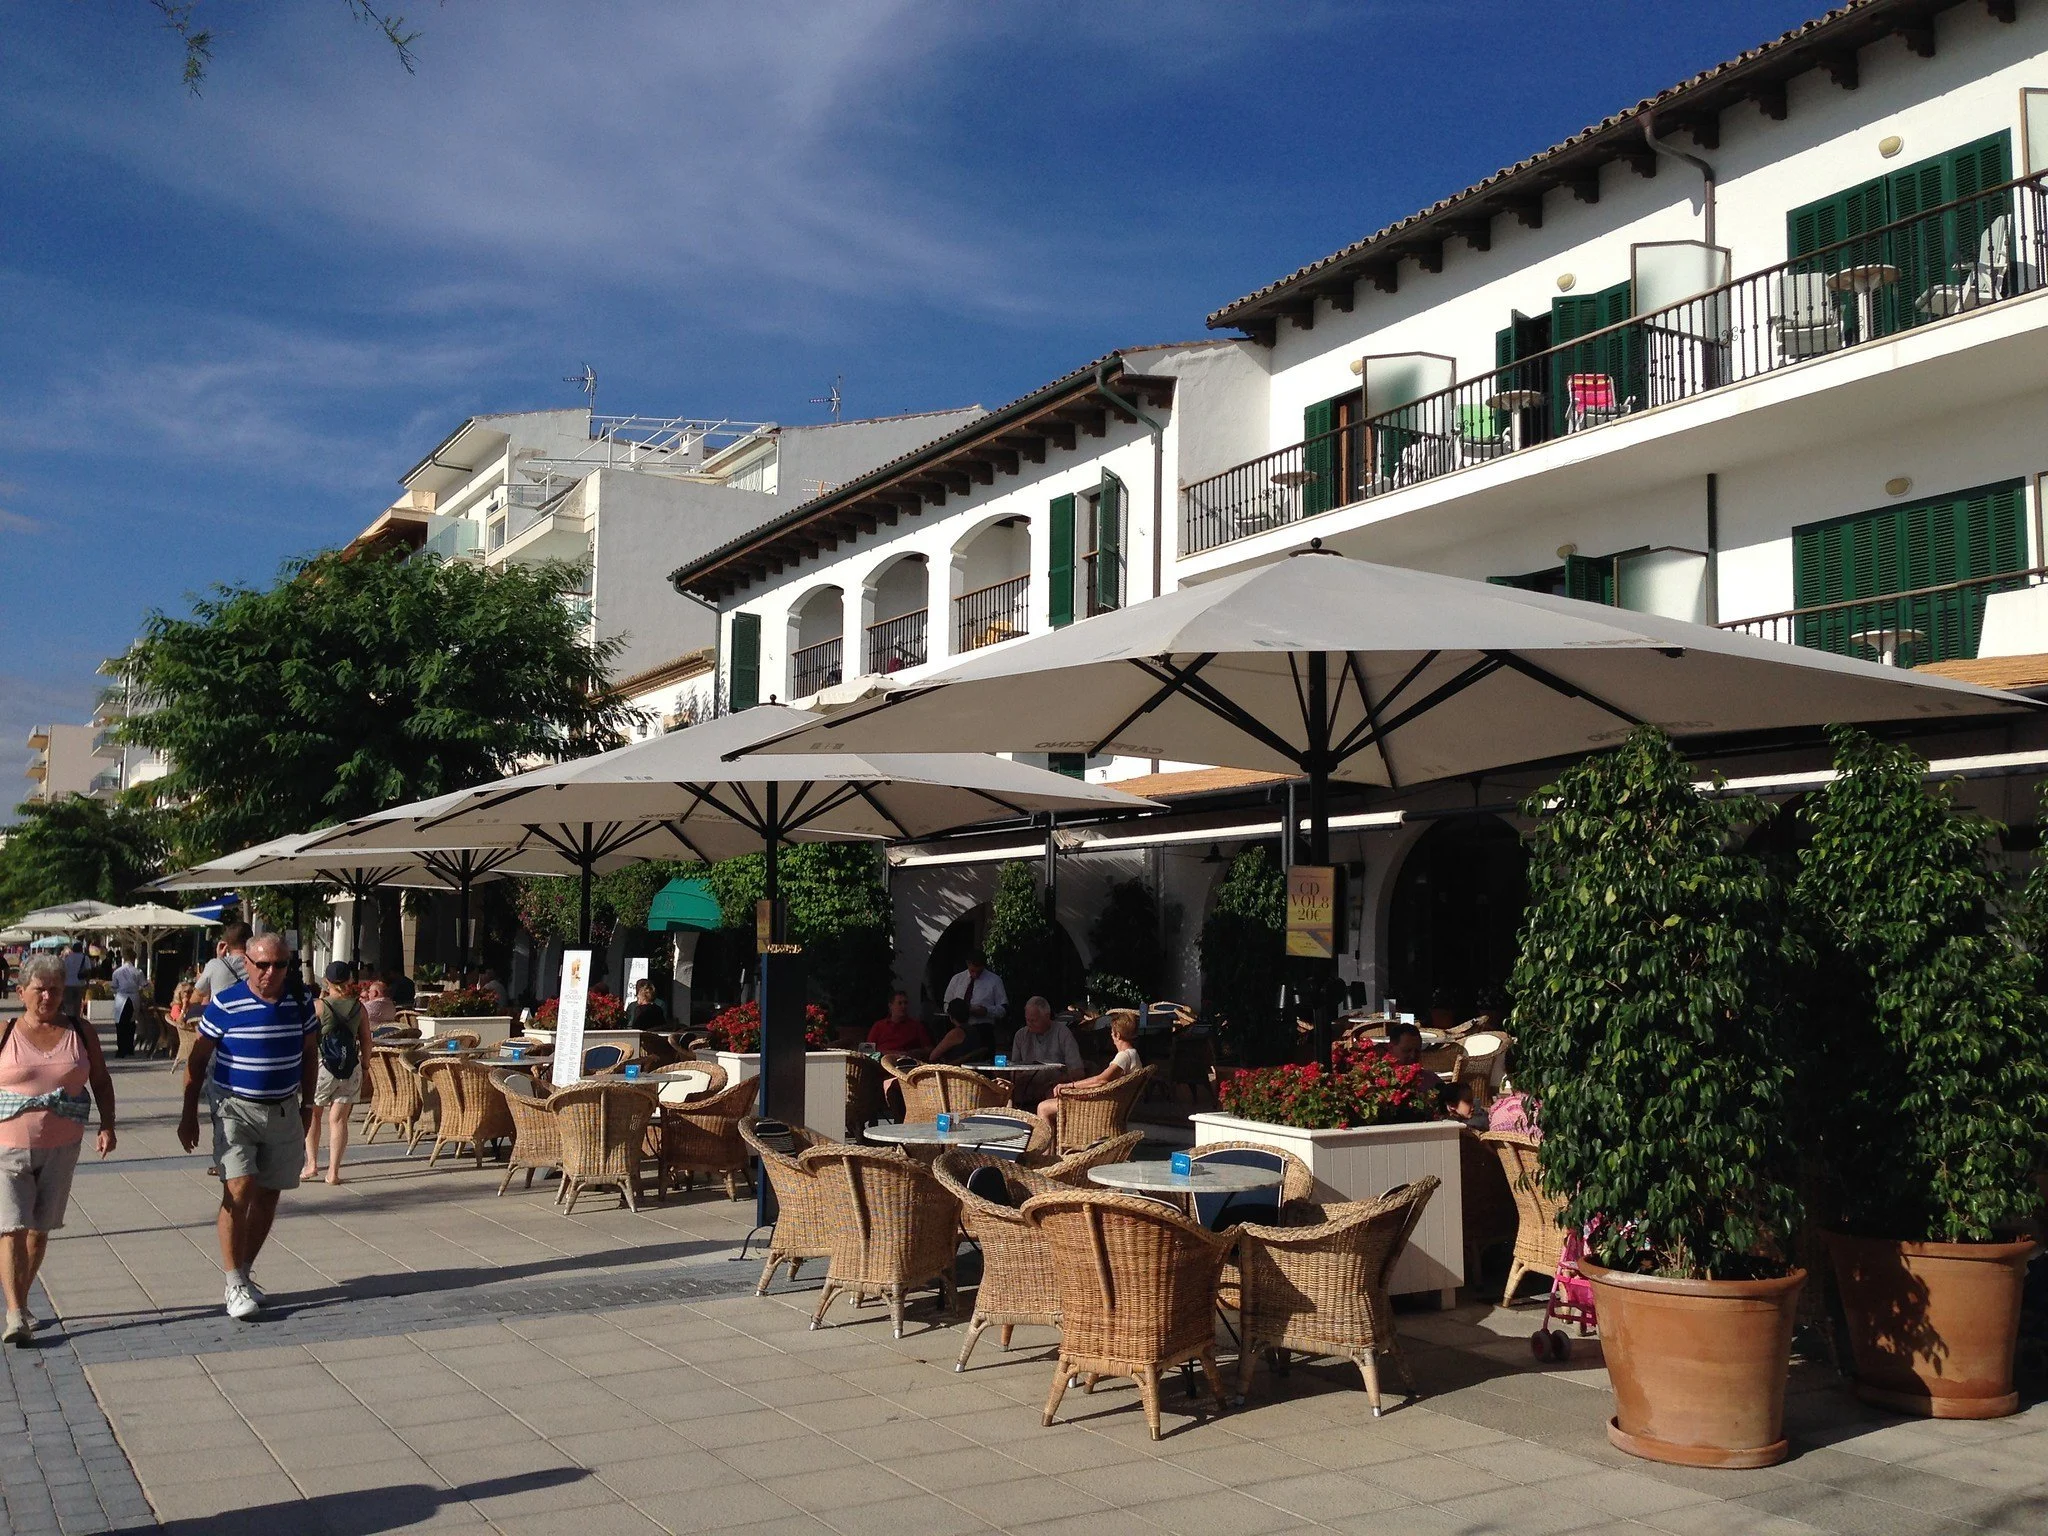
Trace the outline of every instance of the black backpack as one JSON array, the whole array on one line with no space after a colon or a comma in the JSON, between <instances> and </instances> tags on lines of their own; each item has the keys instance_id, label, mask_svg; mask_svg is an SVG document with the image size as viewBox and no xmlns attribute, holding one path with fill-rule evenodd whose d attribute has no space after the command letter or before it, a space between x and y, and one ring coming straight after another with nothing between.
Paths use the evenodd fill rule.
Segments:
<instances>
[{"instance_id":1,"label":"black backpack","mask_svg":"<svg viewBox=\"0 0 2048 1536\"><path fill-rule=\"evenodd\" d=\"M343 999L350 1004L348 1015L334 1002L323 1000L316 1006L319 1025L318 1051L321 1063L332 1077L339 1079L353 1076L360 1063L359 1032L361 1004L352 999Z\"/></svg>"}]
</instances>

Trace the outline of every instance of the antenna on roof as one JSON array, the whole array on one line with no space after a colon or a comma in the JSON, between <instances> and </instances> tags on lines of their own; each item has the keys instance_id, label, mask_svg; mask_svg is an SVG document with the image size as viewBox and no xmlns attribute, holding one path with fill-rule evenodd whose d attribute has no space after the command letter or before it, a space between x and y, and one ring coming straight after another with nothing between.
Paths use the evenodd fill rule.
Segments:
<instances>
[{"instance_id":1,"label":"antenna on roof","mask_svg":"<svg viewBox=\"0 0 2048 1536\"><path fill-rule=\"evenodd\" d=\"M843 374L836 375L827 395L820 397L810 397L809 403L828 404L832 418L836 425L841 419L842 407L841 387L843 383Z\"/></svg>"},{"instance_id":2,"label":"antenna on roof","mask_svg":"<svg viewBox=\"0 0 2048 1536\"><path fill-rule=\"evenodd\" d=\"M579 375L565 376L563 381L577 385L586 396L587 406L594 413L597 385L597 376L593 368L587 362Z\"/></svg>"}]
</instances>

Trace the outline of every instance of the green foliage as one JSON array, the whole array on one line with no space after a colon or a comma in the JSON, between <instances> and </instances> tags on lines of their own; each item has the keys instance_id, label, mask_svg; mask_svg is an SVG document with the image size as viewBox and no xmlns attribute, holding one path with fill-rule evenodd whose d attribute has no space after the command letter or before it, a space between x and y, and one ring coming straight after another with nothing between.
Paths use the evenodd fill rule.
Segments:
<instances>
[{"instance_id":1,"label":"green foliage","mask_svg":"<svg viewBox=\"0 0 2048 1536\"><path fill-rule=\"evenodd\" d=\"M1279 1003L1284 979L1285 877L1266 848L1255 846L1242 851L1234 858L1203 924L1200 945L1205 1010L1217 1016L1223 1041L1243 1064L1258 1065L1285 1060L1293 1044L1293 1032Z\"/></svg>"},{"instance_id":2,"label":"green foliage","mask_svg":"<svg viewBox=\"0 0 2048 1536\"><path fill-rule=\"evenodd\" d=\"M1307 1129L1326 1129L1417 1122L1432 1118L1438 1106L1441 1082L1435 1073L1419 1066L1403 1066L1378 1050L1351 1050L1339 1047L1332 1072L1317 1064L1273 1066L1225 1074L1218 1088L1221 1112L1242 1119Z\"/></svg>"},{"instance_id":3,"label":"green foliage","mask_svg":"<svg viewBox=\"0 0 2048 1536\"><path fill-rule=\"evenodd\" d=\"M654 896L672 879L699 873L699 866L672 861L654 861L630 866L593 879L591 890L591 942L599 948L609 944L616 929L644 926ZM572 944L578 937L581 893L578 878L534 876L517 880L520 921L536 938Z\"/></svg>"},{"instance_id":4,"label":"green foliage","mask_svg":"<svg viewBox=\"0 0 2048 1536\"><path fill-rule=\"evenodd\" d=\"M1093 960L1087 982L1089 1001L1099 1007L1136 1007L1159 996L1165 964L1159 903L1146 881L1134 878L1111 885L1103 909L1089 933Z\"/></svg>"},{"instance_id":5,"label":"green foliage","mask_svg":"<svg viewBox=\"0 0 2048 1536\"><path fill-rule=\"evenodd\" d=\"M1532 838L1529 906L1512 986L1520 1084L1540 1101L1543 1178L1569 1198L1569 1224L1605 1219L1591 1244L1600 1263L1672 1276L1729 1280L1783 1272L1797 1205L1789 1174L1781 905L1776 884L1756 859L1730 850L1737 827L1769 814L1760 801L1707 799L1693 790L1691 769L1666 736L1644 727L1617 750L1586 759L1528 800L1524 812L1541 823Z\"/></svg>"},{"instance_id":6,"label":"green foliage","mask_svg":"<svg viewBox=\"0 0 2048 1536\"><path fill-rule=\"evenodd\" d=\"M68 796L52 801L30 801L17 806L17 820L0 846L0 926L25 911L88 898L120 905L131 900L138 886L164 871L163 816L158 812L82 796Z\"/></svg>"},{"instance_id":7,"label":"green foliage","mask_svg":"<svg viewBox=\"0 0 2048 1536\"><path fill-rule=\"evenodd\" d=\"M489 780L533 761L579 755L615 744L632 713L608 688L605 671L617 645L588 643L568 606L584 580L577 568L557 564L489 569L468 562L329 555L289 563L269 590L222 588L196 602L189 619L153 613L122 671L148 705L121 727L124 738L160 751L172 768L149 787L159 802L179 805L181 854L197 858Z\"/></svg>"},{"instance_id":8,"label":"green foliage","mask_svg":"<svg viewBox=\"0 0 2048 1536\"><path fill-rule=\"evenodd\" d=\"M1946 787L1931 793L1923 786L1924 760L1852 729L1834 729L1836 778L1804 811L1812 833L1794 894L1820 951L1812 989L1812 1050L1826 1070L1826 1091L1815 1111L1818 1150L1841 1202L1836 1218L1866 1234L1909 1240L1985 1241L2030 1221L2040 1199L2030 1177L2048 1151L2048 1023L2041 959L2015 947L1999 920L2000 883L1986 852L1996 823L1956 807ZM2038 864L2028 885L2026 921L2039 925L2048 883Z\"/></svg>"},{"instance_id":9,"label":"green foliage","mask_svg":"<svg viewBox=\"0 0 2048 1536\"><path fill-rule=\"evenodd\" d=\"M1058 935L1047 914L1033 863L1013 860L1000 866L985 944L989 966L1002 980L1011 1002L1012 1016L1021 1022L1023 1002L1034 995L1057 1001L1062 969L1062 954Z\"/></svg>"}]
</instances>

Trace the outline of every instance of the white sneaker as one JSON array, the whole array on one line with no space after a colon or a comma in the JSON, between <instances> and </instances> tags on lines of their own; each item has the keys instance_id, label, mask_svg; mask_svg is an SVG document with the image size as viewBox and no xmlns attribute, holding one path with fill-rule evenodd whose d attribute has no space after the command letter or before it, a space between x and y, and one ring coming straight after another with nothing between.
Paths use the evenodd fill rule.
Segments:
<instances>
[{"instance_id":1,"label":"white sneaker","mask_svg":"<svg viewBox=\"0 0 2048 1536\"><path fill-rule=\"evenodd\" d=\"M236 1320L249 1320L259 1315L262 1310L261 1302L246 1281L228 1281L225 1291L225 1306L227 1315Z\"/></svg>"},{"instance_id":2,"label":"white sneaker","mask_svg":"<svg viewBox=\"0 0 2048 1536\"><path fill-rule=\"evenodd\" d=\"M267 1306L267 1292L254 1280L253 1275L244 1276L244 1284L259 1307Z\"/></svg>"}]
</instances>

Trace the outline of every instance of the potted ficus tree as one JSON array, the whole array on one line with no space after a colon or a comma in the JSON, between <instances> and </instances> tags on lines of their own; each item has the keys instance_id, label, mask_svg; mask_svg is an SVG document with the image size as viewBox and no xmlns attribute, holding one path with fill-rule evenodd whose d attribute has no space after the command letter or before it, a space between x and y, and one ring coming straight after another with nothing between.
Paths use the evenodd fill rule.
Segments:
<instances>
[{"instance_id":1,"label":"potted ficus tree","mask_svg":"<svg viewBox=\"0 0 2048 1536\"><path fill-rule=\"evenodd\" d=\"M2013 1371L2025 1270L2036 1246L2024 1235L2039 1199L2034 1177L2048 1140L2048 1016L2041 956L2017 945L2000 914L2001 884L1987 854L1995 823L1956 807L1949 790L1924 787L1925 761L1855 730L1834 731L1836 778L1801 814L1811 833L1795 888L1796 906L1817 950L1809 1034L1814 1056L1812 1129L1819 1163L1829 1174L1828 1240L1861 1397L1884 1407L1938 1417L1994 1417L2016 1411ZM2039 912L2048 879L2037 866L2028 904Z\"/></svg>"},{"instance_id":2,"label":"potted ficus tree","mask_svg":"<svg viewBox=\"0 0 2048 1536\"><path fill-rule=\"evenodd\" d=\"M1790 1070L1778 1045L1782 1004L1779 887L1760 863L1736 850L1738 828L1768 814L1760 802L1702 797L1688 764L1663 734L1644 727L1616 750L1585 760L1531 798L1530 902L1512 986L1521 1082L1540 1102L1542 1179L1568 1200L1567 1221L1585 1231L1605 1357L1617 1404L1608 1435L1619 1448L1650 1459L1696 1466L1757 1467L1784 1459L1783 1403L1796 1301L1806 1274L1787 1260L1796 1207L1784 1102Z\"/></svg>"}]
</instances>

